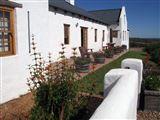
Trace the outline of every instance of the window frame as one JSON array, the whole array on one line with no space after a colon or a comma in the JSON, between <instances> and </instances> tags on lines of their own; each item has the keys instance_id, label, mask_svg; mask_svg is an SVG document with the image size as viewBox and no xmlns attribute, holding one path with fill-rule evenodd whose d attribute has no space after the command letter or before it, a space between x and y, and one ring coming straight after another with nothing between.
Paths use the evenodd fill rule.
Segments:
<instances>
[{"instance_id":1,"label":"window frame","mask_svg":"<svg viewBox=\"0 0 160 120\"><path fill-rule=\"evenodd\" d=\"M4 51L0 52L0 57L14 55L16 54L15 45L15 34L14 27L15 29L14 22L14 8L4 6L0 6L0 11L5 12L9 12L10 14L10 22L9 20L10 24L10 30L9 30L6 32L11 33L11 37L12 37L10 40L9 45L10 43L9 48L11 50L7 51ZM7 31L5 31L5 30L1 30L2 34ZM5 41L3 39L5 38L2 38L2 41Z\"/></svg>"},{"instance_id":2,"label":"window frame","mask_svg":"<svg viewBox=\"0 0 160 120\"><path fill-rule=\"evenodd\" d=\"M102 30L102 40L104 43L105 39L105 30Z\"/></svg>"},{"instance_id":3,"label":"window frame","mask_svg":"<svg viewBox=\"0 0 160 120\"><path fill-rule=\"evenodd\" d=\"M117 38L118 38L118 30L113 30L112 33L112 37Z\"/></svg>"},{"instance_id":4,"label":"window frame","mask_svg":"<svg viewBox=\"0 0 160 120\"><path fill-rule=\"evenodd\" d=\"M68 24L64 24L64 43L65 45L69 45L70 43L70 25ZM65 30L67 27L67 35L66 34L66 30ZM67 38L67 43L66 40L66 36L69 36Z\"/></svg>"}]
</instances>

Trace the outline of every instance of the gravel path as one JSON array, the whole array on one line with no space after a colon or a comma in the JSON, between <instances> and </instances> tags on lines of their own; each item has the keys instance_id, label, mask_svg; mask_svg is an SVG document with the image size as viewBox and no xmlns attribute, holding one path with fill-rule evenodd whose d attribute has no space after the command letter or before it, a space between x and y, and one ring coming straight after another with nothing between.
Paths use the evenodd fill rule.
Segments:
<instances>
[{"instance_id":1,"label":"gravel path","mask_svg":"<svg viewBox=\"0 0 160 120\"><path fill-rule=\"evenodd\" d=\"M138 111L137 118L137 120L160 120L160 112L154 111Z\"/></svg>"}]
</instances>

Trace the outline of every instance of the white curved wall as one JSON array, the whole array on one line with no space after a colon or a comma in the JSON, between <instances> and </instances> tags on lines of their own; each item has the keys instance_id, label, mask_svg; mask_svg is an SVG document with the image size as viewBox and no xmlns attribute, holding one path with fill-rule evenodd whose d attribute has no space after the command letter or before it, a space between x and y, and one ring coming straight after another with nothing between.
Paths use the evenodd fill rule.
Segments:
<instances>
[{"instance_id":1,"label":"white curved wall","mask_svg":"<svg viewBox=\"0 0 160 120\"><path fill-rule=\"evenodd\" d=\"M105 76L104 85L104 92L108 92L103 94L105 95L105 98L101 104L97 109L90 119L91 120L101 120L120 119L124 119L122 120L129 119L136 120L137 110L138 89L138 73L136 70L126 69L111 69ZM110 91L105 91L107 89L113 84L112 80L114 81L118 81L116 83Z\"/></svg>"},{"instance_id":2,"label":"white curved wall","mask_svg":"<svg viewBox=\"0 0 160 120\"><path fill-rule=\"evenodd\" d=\"M141 59L129 58L125 59L121 62L121 68L127 68L135 70L138 72L138 77L139 81L138 79L139 83L139 89L138 87L139 91L138 89L140 95L141 89L141 85L143 77L143 63Z\"/></svg>"}]
</instances>

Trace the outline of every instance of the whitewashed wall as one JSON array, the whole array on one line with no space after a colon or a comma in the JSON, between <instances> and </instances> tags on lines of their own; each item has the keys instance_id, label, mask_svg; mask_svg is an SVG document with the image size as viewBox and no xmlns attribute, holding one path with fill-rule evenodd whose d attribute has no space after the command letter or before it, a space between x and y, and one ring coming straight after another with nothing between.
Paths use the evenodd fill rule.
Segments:
<instances>
[{"instance_id":1,"label":"whitewashed wall","mask_svg":"<svg viewBox=\"0 0 160 120\"><path fill-rule=\"evenodd\" d=\"M127 16L126 18L127 14L126 16L126 10L124 6L123 5L120 17L120 29L121 31L122 43L120 44L124 45L122 44L127 45L127 48L129 48L129 38L128 27Z\"/></svg>"},{"instance_id":2,"label":"whitewashed wall","mask_svg":"<svg viewBox=\"0 0 160 120\"><path fill-rule=\"evenodd\" d=\"M127 45L127 49L129 49L129 35L128 26L127 19L126 10L124 6L123 6L121 10L119 21L119 24L117 25L112 25L108 28L112 28L114 30L118 30L118 37L117 38L113 37L113 43L117 43L115 44L119 46L123 45Z\"/></svg>"},{"instance_id":3,"label":"whitewashed wall","mask_svg":"<svg viewBox=\"0 0 160 120\"><path fill-rule=\"evenodd\" d=\"M47 18L43 17L42 15L43 13L47 14L47 9L46 7L48 3L46 2L38 2L40 1L29 2L21 0L13 0L18 3L22 3L23 4L23 8L16 8L15 11L15 21L16 41L16 55L14 55L3 57L0 58L2 68L0 72L2 73L1 91L1 103L3 103L14 98L19 97L19 95L24 94L28 92L28 86L26 85L27 81L28 73L28 66L31 62L31 58L29 54L29 52L28 45L29 47L28 38L28 32L27 13L28 9L31 13L31 33L35 34L37 39L37 42L42 41L45 37L47 33L44 28L45 25L42 26L42 23L47 24ZM48 46L44 44L41 48L44 49L44 47L48 48L46 47Z\"/></svg>"},{"instance_id":4,"label":"whitewashed wall","mask_svg":"<svg viewBox=\"0 0 160 120\"><path fill-rule=\"evenodd\" d=\"M102 30L105 30L105 40L103 43L104 44L106 44L108 41L108 31L106 26L98 24L91 22L90 22L77 18L77 16L73 17L68 13L66 15L62 14L59 14L64 11L58 11L54 12L49 12L49 32L50 40L52 40L52 46L54 43L53 52L56 51L56 53L61 49L55 46L59 46L62 42L63 44L64 35L63 37L64 32L63 25L65 24L69 24L70 26L70 44L68 45L66 45L67 51L67 56L69 56L71 51L71 48L76 47L80 47L81 43L81 27L87 27L88 29L88 48L90 48L94 50L95 51L97 51L102 48L102 34ZM95 29L97 29L97 42L95 42L94 35L95 37L95 32L94 34ZM77 23L79 25L76 27ZM54 33L53 31L54 29Z\"/></svg>"},{"instance_id":5,"label":"whitewashed wall","mask_svg":"<svg viewBox=\"0 0 160 120\"><path fill-rule=\"evenodd\" d=\"M71 48L75 47L79 47L81 45L80 28L81 26L86 27L88 27L88 46L89 48L93 48L94 51L98 50L102 48L102 30L105 30L105 39L104 44L105 44L109 41L108 36L108 31L106 26L101 25L76 18L71 16L65 15L59 13L49 12L48 4L48 0L36 0L32 1L26 0L12 0L23 5L23 8L16 8L15 11L15 18L16 40L16 55L9 56L3 57L0 58L0 63L2 67L0 71L2 80L1 83L1 103L3 103L19 96L28 92L28 86L26 85L27 81L28 73L27 64L28 66L31 62L31 58L28 51L29 51L28 34L28 28L27 13L29 10L30 14L30 23L31 29L30 27L31 34L35 34L35 42L37 43L38 49L43 55L45 57L47 56L48 52L52 52L55 60L59 57L58 52L59 54L60 48L60 44L63 43L64 35L63 23L64 24L70 24L70 44L66 46L66 55L69 57L71 54ZM98 37L96 44L94 41L94 29L98 30ZM76 27L77 22L78 23L78 27Z\"/></svg>"}]
</instances>

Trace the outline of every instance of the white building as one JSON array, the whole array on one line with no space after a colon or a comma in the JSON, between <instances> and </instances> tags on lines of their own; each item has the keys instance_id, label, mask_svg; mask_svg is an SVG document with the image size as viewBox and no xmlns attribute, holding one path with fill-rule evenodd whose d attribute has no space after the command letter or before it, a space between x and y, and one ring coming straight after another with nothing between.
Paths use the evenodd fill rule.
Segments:
<instances>
[{"instance_id":1,"label":"white building","mask_svg":"<svg viewBox=\"0 0 160 120\"><path fill-rule=\"evenodd\" d=\"M109 32L109 37L108 35L109 41L110 42L112 42L119 46L123 45L127 45L127 48L129 48L129 32L127 22L126 12L125 7L121 7L123 8L115 9L99 10L93 11L89 11L93 14L104 21L108 24Z\"/></svg>"},{"instance_id":2,"label":"white building","mask_svg":"<svg viewBox=\"0 0 160 120\"><path fill-rule=\"evenodd\" d=\"M63 42L66 46L66 56L70 58L71 52L72 47L78 47L82 46L88 48L92 48L94 52L102 49L102 46L110 42L114 42L118 45L122 45L124 44L128 46L129 40L129 35L127 29L127 22L126 15L124 6L121 8L119 14L116 14L118 18L118 21L111 23L101 17L99 17L94 13L88 12L74 5L75 1L73 0L33 0L35 1L27 0L2 0L0 3L0 61L1 93L1 103L3 103L19 96L28 92L27 80L28 74L28 70L27 66L32 63L30 55L31 43L31 35L34 34L35 36L35 42L37 43L38 49L44 56L48 56L48 52L52 52L55 60L59 57L60 46ZM110 34L114 34L114 36L111 37ZM105 17L108 18L106 13ZM116 9L112 11L116 11Z\"/></svg>"}]
</instances>

